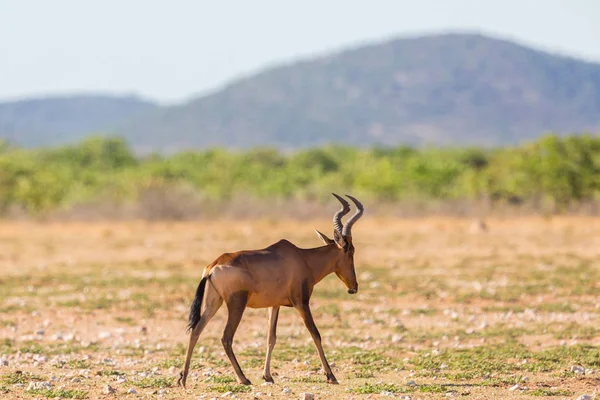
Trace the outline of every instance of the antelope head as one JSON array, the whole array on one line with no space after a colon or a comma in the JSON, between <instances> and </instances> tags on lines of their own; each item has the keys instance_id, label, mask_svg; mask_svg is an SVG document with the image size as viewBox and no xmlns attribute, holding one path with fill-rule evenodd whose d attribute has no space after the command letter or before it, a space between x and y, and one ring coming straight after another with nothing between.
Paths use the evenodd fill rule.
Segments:
<instances>
[{"instance_id":1,"label":"antelope head","mask_svg":"<svg viewBox=\"0 0 600 400\"><path fill-rule=\"evenodd\" d=\"M334 193L332 193L342 205L341 209L336 212L333 218L334 230L333 235L333 239L328 238L327 236L317 230L316 232L320 239L327 245L336 245L339 252L335 262L334 271L347 288L349 294L355 294L358 289L358 283L356 277L354 262L354 254L355 250L352 241L351 228L362 215L364 211L363 205L355 198L349 195L346 195L355 205L357 209L356 213L343 224L341 220L350 210L350 205L344 198Z\"/></svg>"}]
</instances>

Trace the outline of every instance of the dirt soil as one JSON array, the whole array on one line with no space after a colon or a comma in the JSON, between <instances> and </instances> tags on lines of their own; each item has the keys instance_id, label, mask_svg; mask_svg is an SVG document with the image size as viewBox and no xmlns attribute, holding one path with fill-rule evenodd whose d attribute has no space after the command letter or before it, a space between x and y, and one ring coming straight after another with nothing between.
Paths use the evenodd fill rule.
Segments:
<instances>
[{"instance_id":1,"label":"dirt soil","mask_svg":"<svg viewBox=\"0 0 600 400\"><path fill-rule=\"evenodd\" d=\"M202 334L195 353L187 390L176 386L188 338L185 332L189 307L204 266L223 252L266 247L284 237L303 248L321 245L312 228L328 233L332 230L331 220L301 221L226 221L175 223L52 223L0 222L0 397L8 399L79 398L99 399L126 398L205 399L216 398L300 398L301 393L313 393L317 399L438 398L492 399L497 398L597 398L600 382L600 274L600 219L571 217L549 218L488 219L484 226L467 219L377 219L365 217L353 228L359 293L351 296L334 274L316 286L311 305L327 356L340 383L327 385L312 340L294 309L282 308L272 366L275 384L265 386L261 378L266 346L267 310L247 310L234 340L234 350L252 386L239 386L220 342L227 312L223 306ZM114 393L106 394L108 384Z\"/></svg>"}]
</instances>

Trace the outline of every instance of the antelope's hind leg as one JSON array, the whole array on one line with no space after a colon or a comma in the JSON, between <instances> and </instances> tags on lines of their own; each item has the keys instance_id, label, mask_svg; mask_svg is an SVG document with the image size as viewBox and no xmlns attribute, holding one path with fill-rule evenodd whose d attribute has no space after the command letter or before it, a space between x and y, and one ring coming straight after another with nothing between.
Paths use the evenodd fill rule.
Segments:
<instances>
[{"instance_id":1,"label":"antelope's hind leg","mask_svg":"<svg viewBox=\"0 0 600 400\"><path fill-rule=\"evenodd\" d=\"M278 319L278 317L280 306L269 308L269 322L268 341L268 345L265 363L264 368L263 379L267 382L274 382L270 372L270 364L272 352L274 347L276 343L276 330Z\"/></svg>"},{"instance_id":2,"label":"antelope's hind leg","mask_svg":"<svg viewBox=\"0 0 600 400\"><path fill-rule=\"evenodd\" d=\"M211 319L212 319L223 303L223 299L219 296L209 279L206 285L205 299L205 307L202 312L200 320L190 334L190 338L187 351L184 369L180 374L180 377L178 381L178 385L181 385L185 388L191 360L195 346L201 333Z\"/></svg>"},{"instance_id":3,"label":"antelope's hind leg","mask_svg":"<svg viewBox=\"0 0 600 400\"><path fill-rule=\"evenodd\" d=\"M222 343L225 351L233 367L237 377L238 383L246 385L251 385L251 383L245 376L235 356L232 348L233 338L238 327L246 307L248 299L248 291L242 291L233 294L225 301L228 309L228 318L222 339Z\"/></svg>"}]
</instances>

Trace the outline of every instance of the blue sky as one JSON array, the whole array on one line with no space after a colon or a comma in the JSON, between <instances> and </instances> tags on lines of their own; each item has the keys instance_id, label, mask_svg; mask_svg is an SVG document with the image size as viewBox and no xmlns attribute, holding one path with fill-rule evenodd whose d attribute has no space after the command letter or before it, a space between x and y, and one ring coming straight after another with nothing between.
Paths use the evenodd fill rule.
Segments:
<instances>
[{"instance_id":1,"label":"blue sky","mask_svg":"<svg viewBox=\"0 0 600 400\"><path fill-rule=\"evenodd\" d=\"M279 0L222 0L218 1L190 0L101 0L93 1L71 0L0 0L0 101L37 96L81 92L115 92L121 94L136 94L165 103L179 102L217 88L233 78L253 72L267 66L360 44L401 36L452 31L472 31L515 40L527 45L600 63L600 1L590 0L394 0L353 1L349 0L307 0L294 2Z\"/></svg>"}]
</instances>

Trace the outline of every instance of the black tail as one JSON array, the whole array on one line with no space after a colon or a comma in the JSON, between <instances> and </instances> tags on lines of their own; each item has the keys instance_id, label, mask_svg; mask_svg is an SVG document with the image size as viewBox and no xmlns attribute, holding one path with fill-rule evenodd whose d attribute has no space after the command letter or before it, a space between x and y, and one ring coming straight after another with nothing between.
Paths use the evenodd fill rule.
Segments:
<instances>
[{"instance_id":1,"label":"black tail","mask_svg":"<svg viewBox=\"0 0 600 400\"><path fill-rule=\"evenodd\" d=\"M189 332L196 327L200 320L201 314L201 309L205 288L207 280L207 277L203 277L200 282L196 291L196 294L190 308L188 329L186 330Z\"/></svg>"}]
</instances>

